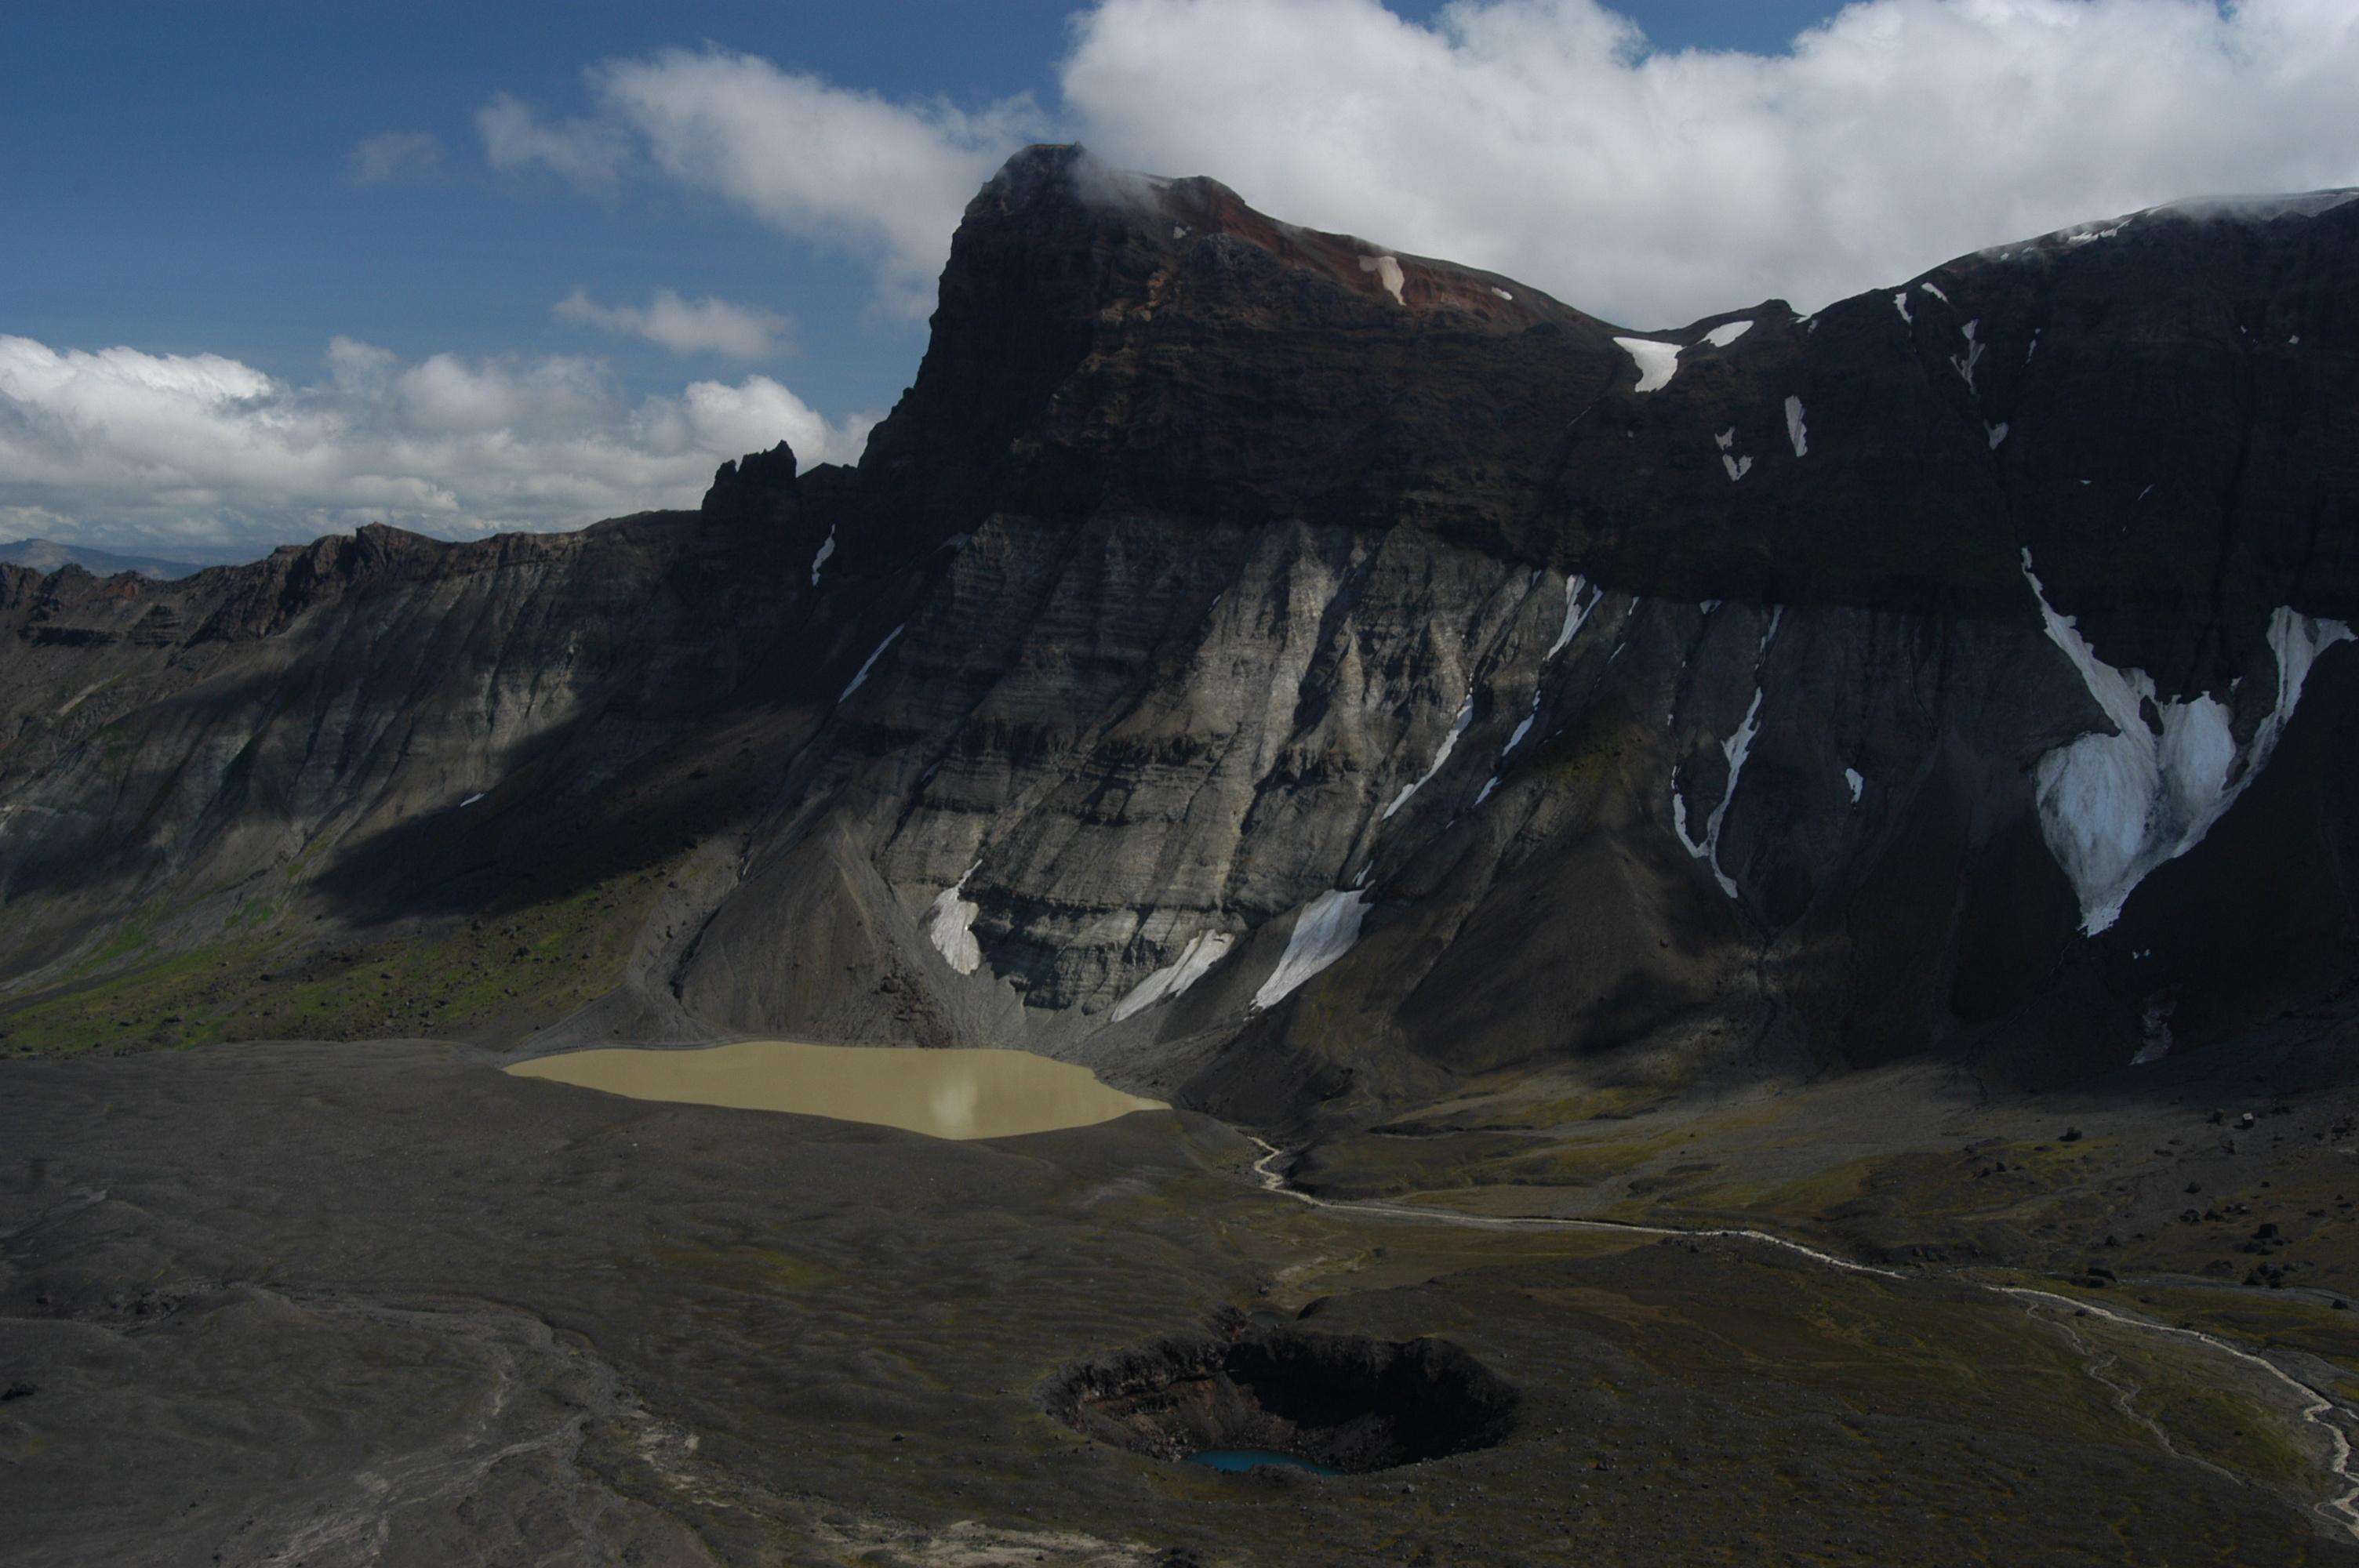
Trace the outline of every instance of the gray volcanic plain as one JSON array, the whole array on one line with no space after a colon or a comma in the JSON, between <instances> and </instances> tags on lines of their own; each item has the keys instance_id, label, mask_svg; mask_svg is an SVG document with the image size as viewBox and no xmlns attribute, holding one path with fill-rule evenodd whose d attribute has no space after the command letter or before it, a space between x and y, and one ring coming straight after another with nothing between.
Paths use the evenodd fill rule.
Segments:
<instances>
[{"instance_id":1,"label":"gray volcanic plain","mask_svg":"<svg viewBox=\"0 0 2359 1568\"><path fill-rule=\"evenodd\" d=\"M220 1046L191 1054L9 1064L0 1135L20 1158L0 1194L0 1360L11 1383L0 1426L11 1563L1019 1563L2359 1562L2347 1530L2310 1510L2331 1487L2323 1443L2285 1391L2228 1357L1973 1286L1938 1267L1857 1275L1745 1239L1495 1229L1311 1207L1256 1184L1250 1141L1199 1115L1148 1111L1082 1130L976 1144L769 1113L656 1105L510 1077L464 1046L389 1042ZM1335 1334L1448 1339L1521 1390L1512 1432L1497 1447L1356 1476L1221 1476L1086 1441L1044 1411L1040 1389L1070 1363L1179 1334L1218 1333L1240 1313ZM1950 1157L2017 1119L1960 1101L1948 1110ZM2089 1298L2151 1314L2118 1290Z\"/></svg>"}]
</instances>

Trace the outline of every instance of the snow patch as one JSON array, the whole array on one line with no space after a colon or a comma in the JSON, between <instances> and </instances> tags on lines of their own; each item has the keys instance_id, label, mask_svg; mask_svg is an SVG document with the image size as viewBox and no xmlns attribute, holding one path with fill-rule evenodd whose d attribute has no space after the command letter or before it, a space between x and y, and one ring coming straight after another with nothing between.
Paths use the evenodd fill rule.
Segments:
<instances>
[{"instance_id":1,"label":"snow patch","mask_svg":"<svg viewBox=\"0 0 2359 1568\"><path fill-rule=\"evenodd\" d=\"M1544 662L1551 659L1571 643L1604 596L1602 588L1594 590L1585 605L1582 600L1581 593L1588 585L1581 575L1573 575L1567 578L1564 620L1559 636L1543 655Z\"/></svg>"},{"instance_id":2,"label":"snow patch","mask_svg":"<svg viewBox=\"0 0 2359 1568\"><path fill-rule=\"evenodd\" d=\"M2131 1065L2151 1065L2167 1057L2174 1041L2169 1021L2175 1006L2169 1000L2156 999L2148 1005L2141 1021L2145 1043L2132 1059Z\"/></svg>"},{"instance_id":3,"label":"snow patch","mask_svg":"<svg viewBox=\"0 0 2359 1568\"><path fill-rule=\"evenodd\" d=\"M2007 437L2009 427L2007 422L2002 421L1995 424L1985 423L1985 429L1989 449L1995 450Z\"/></svg>"},{"instance_id":4,"label":"snow patch","mask_svg":"<svg viewBox=\"0 0 2359 1568\"><path fill-rule=\"evenodd\" d=\"M1627 337L1615 337L1614 341L1630 354L1639 373L1639 378L1633 391L1639 393L1652 392L1669 384L1676 373L1680 345Z\"/></svg>"},{"instance_id":5,"label":"snow patch","mask_svg":"<svg viewBox=\"0 0 2359 1568\"><path fill-rule=\"evenodd\" d=\"M943 891L931 903L926 921L926 933L930 942L957 973L970 976L981 966L982 957L978 942L972 932L972 924L979 911L979 904L961 897L967 881L979 868L979 860L951 887Z\"/></svg>"},{"instance_id":6,"label":"snow patch","mask_svg":"<svg viewBox=\"0 0 2359 1568\"><path fill-rule=\"evenodd\" d=\"M832 557L836 547L836 529L832 524L829 533L814 555L810 570L810 583L815 589L820 585L821 569L825 562Z\"/></svg>"},{"instance_id":7,"label":"snow patch","mask_svg":"<svg viewBox=\"0 0 2359 1568\"><path fill-rule=\"evenodd\" d=\"M460 808L463 809L477 803L484 797L484 793L480 792L469 795L459 803Z\"/></svg>"},{"instance_id":8,"label":"snow patch","mask_svg":"<svg viewBox=\"0 0 2359 1568\"><path fill-rule=\"evenodd\" d=\"M1908 308L1907 297L1908 291L1905 289L1891 296L1892 301L1904 322L1913 326L1913 319Z\"/></svg>"},{"instance_id":9,"label":"snow patch","mask_svg":"<svg viewBox=\"0 0 2359 1568\"><path fill-rule=\"evenodd\" d=\"M1948 297L1938 286L1929 281L1919 282L1917 287L1946 304L1950 303Z\"/></svg>"},{"instance_id":10,"label":"snow patch","mask_svg":"<svg viewBox=\"0 0 2359 1568\"><path fill-rule=\"evenodd\" d=\"M1721 743L1729 768L1724 794L1706 820L1704 837L1701 841L1690 837L1685 803L1680 790L1675 769L1672 780L1674 829L1681 844L1692 857L1703 860L1724 892L1733 899L1740 895L1736 882L1719 865L1717 858L1720 835L1751 745L1758 731L1758 716L1765 691L1758 687L1739 729Z\"/></svg>"},{"instance_id":11,"label":"snow patch","mask_svg":"<svg viewBox=\"0 0 2359 1568\"><path fill-rule=\"evenodd\" d=\"M1402 293L1404 274L1396 257L1386 254L1359 257L1359 268L1364 273L1375 273L1383 287L1397 304L1405 304Z\"/></svg>"},{"instance_id":12,"label":"snow patch","mask_svg":"<svg viewBox=\"0 0 2359 1568\"><path fill-rule=\"evenodd\" d=\"M1966 322L1960 330L1968 345L1968 351L1963 357L1951 356L1950 362L1962 377L1971 394L1976 394L1974 376L1975 368L1985 349L1985 345L1976 341L1977 320Z\"/></svg>"},{"instance_id":13,"label":"snow patch","mask_svg":"<svg viewBox=\"0 0 2359 1568\"><path fill-rule=\"evenodd\" d=\"M1187 226L1174 224L1171 238L1176 241L1185 238L1190 232Z\"/></svg>"},{"instance_id":14,"label":"snow patch","mask_svg":"<svg viewBox=\"0 0 2359 1568\"><path fill-rule=\"evenodd\" d=\"M1382 819L1388 820L1400 810L1419 789L1440 771L1454 749L1455 745L1472 721L1472 692L1471 688L1456 715L1452 727L1444 737L1426 771L1414 781L1404 786L1383 813Z\"/></svg>"},{"instance_id":15,"label":"snow patch","mask_svg":"<svg viewBox=\"0 0 2359 1568\"><path fill-rule=\"evenodd\" d=\"M1589 598L1584 601L1582 595L1588 587L1584 578L1576 574L1567 577L1564 619L1560 633L1543 655L1543 663L1550 661L1571 642L1603 599L1603 588L1589 589ZM1535 725L1542 699L1542 692L1536 687L1528 714L1516 727L1498 754L1501 763L1524 741ZM1487 789L1476 804L1489 795Z\"/></svg>"},{"instance_id":16,"label":"snow patch","mask_svg":"<svg viewBox=\"0 0 2359 1568\"><path fill-rule=\"evenodd\" d=\"M1721 460L1731 481L1740 481L1749 470L1753 463L1751 456L1734 457L1723 453Z\"/></svg>"},{"instance_id":17,"label":"snow patch","mask_svg":"<svg viewBox=\"0 0 2359 1568\"><path fill-rule=\"evenodd\" d=\"M1846 767L1843 771L1843 776L1849 788L1851 803L1855 806L1860 803L1864 786L1864 776L1854 769Z\"/></svg>"},{"instance_id":18,"label":"snow patch","mask_svg":"<svg viewBox=\"0 0 2359 1568\"><path fill-rule=\"evenodd\" d=\"M1323 892L1300 910L1278 965L1256 993L1251 1007L1257 1011L1273 1007L1294 990L1343 957L1355 943L1368 909L1364 894L1353 889Z\"/></svg>"},{"instance_id":19,"label":"snow patch","mask_svg":"<svg viewBox=\"0 0 2359 1568\"><path fill-rule=\"evenodd\" d=\"M2040 340L2040 329L2035 329L2025 356L2025 363L2028 364L2035 354Z\"/></svg>"},{"instance_id":20,"label":"snow patch","mask_svg":"<svg viewBox=\"0 0 2359 1568\"><path fill-rule=\"evenodd\" d=\"M1807 432L1804 416L1804 406L1799 396L1789 395L1785 399L1784 407L1788 431L1794 454L1798 459L1806 456L1808 449Z\"/></svg>"},{"instance_id":21,"label":"snow patch","mask_svg":"<svg viewBox=\"0 0 2359 1568\"><path fill-rule=\"evenodd\" d=\"M1495 793L1502 781L1500 775L1494 775L1487 782L1473 804L1473 807L1479 807Z\"/></svg>"},{"instance_id":22,"label":"snow patch","mask_svg":"<svg viewBox=\"0 0 2359 1568\"><path fill-rule=\"evenodd\" d=\"M2267 640L2278 671L2274 704L2243 748L2232 737L2229 708L2206 694L2166 702L2145 671L2117 669L2098 658L2071 617L2060 614L2047 602L2027 548L2021 563L2049 638L2071 661L2089 694L2117 732L2085 734L2040 756L2035 767L2036 796L2044 838L2079 895L2084 934L2096 935L2114 925L2129 893L2150 871L2192 849L2266 765L2296 707L2312 664L2323 650L2354 635L2347 624L2278 608L2272 616ZM2144 717L2149 706L2158 718L2158 730Z\"/></svg>"},{"instance_id":23,"label":"snow patch","mask_svg":"<svg viewBox=\"0 0 2359 1568\"><path fill-rule=\"evenodd\" d=\"M838 697L839 704L847 699L865 680L875 664L906 630L906 622L889 633L863 665Z\"/></svg>"},{"instance_id":24,"label":"snow patch","mask_svg":"<svg viewBox=\"0 0 2359 1568\"><path fill-rule=\"evenodd\" d=\"M1725 348L1745 335L1755 325L1751 319L1745 319L1723 324L1710 330L1702 341L1716 348Z\"/></svg>"},{"instance_id":25,"label":"snow patch","mask_svg":"<svg viewBox=\"0 0 2359 1568\"><path fill-rule=\"evenodd\" d=\"M1515 297L1510 291L1494 286L1489 288L1491 293L1502 300L1512 302Z\"/></svg>"},{"instance_id":26,"label":"snow patch","mask_svg":"<svg viewBox=\"0 0 2359 1568\"><path fill-rule=\"evenodd\" d=\"M1189 942L1173 963L1149 974L1121 999L1111 1011L1110 1022L1119 1022L1183 993L1223 958L1234 945L1234 936L1223 931L1201 932Z\"/></svg>"},{"instance_id":27,"label":"snow patch","mask_svg":"<svg viewBox=\"0 0 2359 1568\"><path fill-rule=\"evenodd\" d=\"M1519 745L1535 725L1540 698L1537 692L1534 697L1532 712L1516 726L1499 753L1499 757L1502 762Z\"/></svg>"}]
</instances>

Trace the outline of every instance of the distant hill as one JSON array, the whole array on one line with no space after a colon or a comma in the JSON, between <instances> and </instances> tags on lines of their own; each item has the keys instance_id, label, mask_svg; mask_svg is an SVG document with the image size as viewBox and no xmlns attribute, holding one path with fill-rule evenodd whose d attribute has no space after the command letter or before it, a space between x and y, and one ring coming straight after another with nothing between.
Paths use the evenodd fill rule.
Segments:
<instances>
[{"instance_id":1,"label":"distant hill","mask_svg":"<svg viewBox=\"0 0 2359 1568\"><path fill-rule=\"evenodd\" d=\"M107 576L127 571L159 579L172 579L187 577L212 564L150 556L120 554L36 537L0 542L0 562L27 566L47 572L67 565L78 565L97 575Z\"/></svg>"}]
</instances>

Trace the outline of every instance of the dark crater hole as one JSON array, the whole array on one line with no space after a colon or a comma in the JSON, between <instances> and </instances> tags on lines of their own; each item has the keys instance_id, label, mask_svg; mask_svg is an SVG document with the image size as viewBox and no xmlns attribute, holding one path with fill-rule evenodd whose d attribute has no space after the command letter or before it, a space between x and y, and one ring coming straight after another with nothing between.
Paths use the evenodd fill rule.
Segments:
<instances>
[{"instance_id":1,"label":"dark crater hole","mask_svg":"<svg viewBox=\"0 0 2359 1568\"><path fill-rule=\"evenodd\" d=\"M1296 1456L1346 1473L1370 1472L1494 1446L1507 1434L1519 1393L1455 1345L1426 1337L1401 1343L1259 1326L1223 1336L1181 1336L1069 1366L1039 1387L1038 1399L1048 1413L1092 1439L1159 1459L1177 1462L1218 1450L1258 1450Z\"/></svg>"}]
</instances>

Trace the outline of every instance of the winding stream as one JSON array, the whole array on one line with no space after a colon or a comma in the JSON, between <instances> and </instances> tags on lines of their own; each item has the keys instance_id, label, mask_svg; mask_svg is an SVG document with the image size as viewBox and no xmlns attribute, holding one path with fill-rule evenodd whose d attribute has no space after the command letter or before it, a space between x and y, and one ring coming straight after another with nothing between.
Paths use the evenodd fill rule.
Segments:
<instances>
[{"instance_id":1,"label":"winding stream","mask_svg":"<svg viewBox=\"0 0 2359 1568\"><path fill-rule=\"evenodd\" d=\"M1748 1241L1792 1252L1840 1271L1895 1279L1908 1278L1905 1271L1845 1259L1765 1231L1741 1227L1682 1227L1574 1217L1479 1216L1378 1200L1327 1200L1293 1187L1272 1166L1286 1152L1249 1132L1246 1136L1265 1152L1250 1167L1262 1188L1314 1207L1351 1215L1498 1230L1593 1230L1687 1238L1723 1238ZM2035 1313L2039 1305L2061 1306L2142 1332L2193 1342L2254 1368L2298 1397L2301 1420L2322 1430L2331 1444L2332 1470L2345 1488L2313 1506L2315 1511L2359 1541L2359 1474L2354 1474L2353 1444L2341 1425L2330 1417L2345 1414L2332 1399L2262 1356L2201 1330L2170 1325L2035 1287L1991 1284L1960 1279L1975 1289L2015 1299Z\"/></svg>"}]
</instances>

